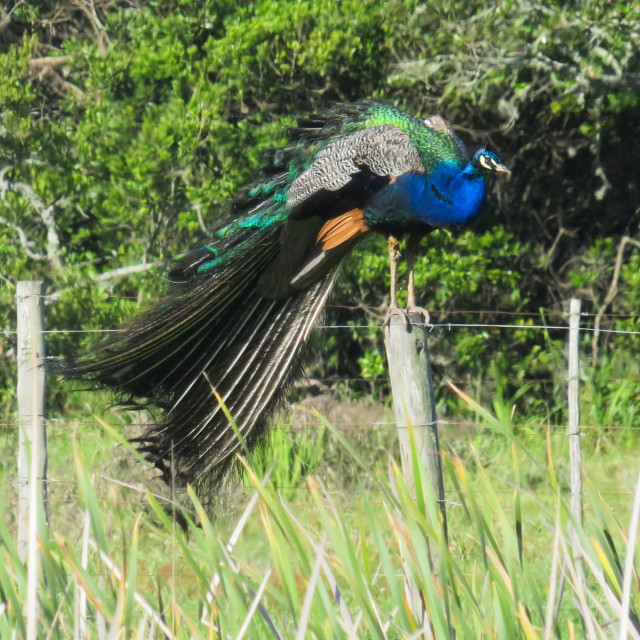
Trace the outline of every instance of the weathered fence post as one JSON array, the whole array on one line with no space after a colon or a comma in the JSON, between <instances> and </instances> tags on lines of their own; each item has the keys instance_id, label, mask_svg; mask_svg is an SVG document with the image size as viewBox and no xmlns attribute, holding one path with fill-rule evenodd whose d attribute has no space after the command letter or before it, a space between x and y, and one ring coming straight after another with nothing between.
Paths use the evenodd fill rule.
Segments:
<instances>
[{"instance_id":1,"label":"weathered fence post","mask_svg":"<svg viewBox=\"0 0 640 640\"><path fill-rule=\"evenodd\" d=\"M581 454L581 442L579 396L579 348L581 303L579 299L572 298L570 302L569 325L568 370L568 415L569 419L567 432L569 441L571 498L571 512L577 524L581 525L583 521L582 497ZM571 536L579 578L583 580L583 574L581 560L577 552L578 540L576 531L571 527Z\"/></svg>"},{"instance_id":2,"label":"weathered fence post","mask_svg":"<svg viewBox=\"0 0 640 640\"><path fill-rule=\"evenodd\" d=\"M17 347L18 379L17 386L19 426L18 479L18 549L21 559L27 561L27 596L25 604L25 614L27 621L27 639L37 638L38 603L37 593L41 572L41 566L38 541L39 518L42 513L47 520L46 478L47 462L45 416L45 369L42 365L45 354L44 340L43 281L20 281L17 285Z\"/></svg>"},{"instance_id":3,"label":"weathered fence post","mask_svg":"<svg viewBox=\"0 0 640 640\"><path fill-rule=\"evenodd\" d=\"M408 332L400 316L392 316L390 324L385 328L385 341L400 448L403 475L409 487L415 492L409 426L413 428L414 440L420 461L426 470L433 493L440 506L444 534L446 539L447 530L442 471L433 384L429 359L427 328L419 324L413 324ZM407 593L411 611L420 625L424 620L424 609L419 590L416 585L407 584ZM435 571L439 571L439 555L437 549L431 549L427 542L428 549ZM417 323L423 322L420 314L411 314L410 321Z\"/></svg>"}]
</instances>

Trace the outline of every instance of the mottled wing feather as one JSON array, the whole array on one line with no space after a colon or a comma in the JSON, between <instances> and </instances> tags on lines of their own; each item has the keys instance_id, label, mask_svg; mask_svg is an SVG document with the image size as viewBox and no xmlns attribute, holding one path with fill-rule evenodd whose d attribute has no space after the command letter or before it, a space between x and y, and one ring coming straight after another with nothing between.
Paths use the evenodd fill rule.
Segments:
<instances>
[{"instance_id":1,"label":"mottled wing feather","mask_svg":"<svg viewBox=\"0 0 640 640\"><path fill-rule=\"evenodd\" d=\"M340 139L330 144L319 152L312 165L294 180L287 194L289 208L293 209L321 190L336 191L347 185L363 165L378 176L398 176L408 172L417 172L424 173L424 166L418 153L409 136L392 125L381 125L368 128Z\"/></svg>"}]
</instances>

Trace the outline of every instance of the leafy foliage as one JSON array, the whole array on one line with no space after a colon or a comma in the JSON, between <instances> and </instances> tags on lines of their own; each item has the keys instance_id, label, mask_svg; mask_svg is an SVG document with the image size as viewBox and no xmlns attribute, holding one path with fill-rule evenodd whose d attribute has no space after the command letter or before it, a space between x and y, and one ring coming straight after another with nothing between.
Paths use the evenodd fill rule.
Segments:
<instances>
[{"instance_id":1,"label":"leafy foliage","mask_svg":"<svg viewBox=\"0 0 640 640\"><path fill-rule=\"evenodd\" d=\"M541 308L559 312L568 296L578 295L600 309L625 314L638 308L637 246L625 252L614 297L608 300L620 236L637 234L638 180L634 170L640 153L630 133L638 128L640 9L637 3L548 3L543 7L526 0L511 0L490 6L480 2L399 0L298 1L159 0L153 3L107 1L100 4L64 2L9 3L0 22L0 205L0 303L7 331L13 328L15 282L21 278L45 278L53 298L47 322L49 329L111 328L164 289L162 271L148 272L149 265L202 242L225 211L224 202L258 174L264 150L285 143L285 125L296 114L367 96L380 97L425 115L438 111L460 126L467 141L496 149L514 171L512 180L493 186L489 213L478 236L434 235L425 242L426 258L418 267L418 285L435 320L477 322L479 311L538 312ZM438 334L433 349L451 376L511 378L515 387L533 376L553 375L562 343L525 330L511 334L467 329ZM323 374L362 376L373 382L380 376L383 359L380 332L355 330L325 336ZM337 305L379 307L384 303L386 270L382 244L361 250L344 279ZM12 411L13 346L10 338L0 346L0 397L5 411ZM379 317L371 311L333 309L328 319L356 324ZM76 334L52 340L51 351L78 349ZM554 411L555 400L542 388L532 399ZM596 357L607 363L616 340L608 337ZM141 266L125 277L118 267ZM485 313L483 322L497 322L501 316ZM632 322L619 319L615 326L633 328Z\"/></svg>"}]
</instances>

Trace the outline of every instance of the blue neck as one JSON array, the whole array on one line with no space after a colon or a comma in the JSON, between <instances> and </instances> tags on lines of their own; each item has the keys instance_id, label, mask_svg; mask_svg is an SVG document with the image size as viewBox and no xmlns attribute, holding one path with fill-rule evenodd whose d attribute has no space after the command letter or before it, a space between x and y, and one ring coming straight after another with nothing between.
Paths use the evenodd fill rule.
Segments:
<instances>
[{"instance_id":1,"label":"blue neck","mask_svg":"<svg viewBox=\"0 0 640 640\"><path fill-rule=\"evenodd\" d=\"M411 231L418 230L425 225L433 227L457 227L471 224L481 212L486 196L484 179L471 163L462 169L456 165L444 163L437 167L428 175L414 173L402 175L391 185L378 192L365 212L365 219L371 228L395 227L396 231Z\"/></svg>"}]
</instances>

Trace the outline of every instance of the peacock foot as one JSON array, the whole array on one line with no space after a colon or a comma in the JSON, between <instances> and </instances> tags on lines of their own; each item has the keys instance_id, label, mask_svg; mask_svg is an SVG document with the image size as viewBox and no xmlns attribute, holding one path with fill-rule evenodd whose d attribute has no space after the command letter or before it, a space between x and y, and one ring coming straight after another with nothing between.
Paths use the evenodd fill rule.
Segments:
<instances>
[{"instance_id":1,"label":"peacock foot","mask_svg":"<svg viewBox=\"0 0 640 640\"><path fill-rule=\"evenodd\" d=\"M430 314L425 308L413 305L411 306L407 306L406 311L406 315L413 314L418 314L422 317L424 326L430 325Z\"/></svg>"},{"instance_id":2,"label":"peacock foot","mask_svg":"<svg viewBox=\"0 0 640 640\"><path fill-rule=\"evenodd\" d=\"M382 326L385 327L389 325L391 320L392 316L396 315L400 316L404 325L406 330L410 332L411 323L406 309L401 308L396 305L390 305L384 318Z\"/></svg>"},{"instance_id":3,"label":"peacock foot","mask_svg":"<svg viewBox=\"0 0 640 640\"><path fill-rule=\"evenodd\" d=\"M424 324L427 327L430 323L430 315L428 311L422 307L414 306L408 307L404 309L394 305L389 307L385 316L382 327L385 327L389 325L393 315L399 315L407 331L410 331L411 324L410 314L417 314L421 316Z\"/></svg>"}]
</instances>

